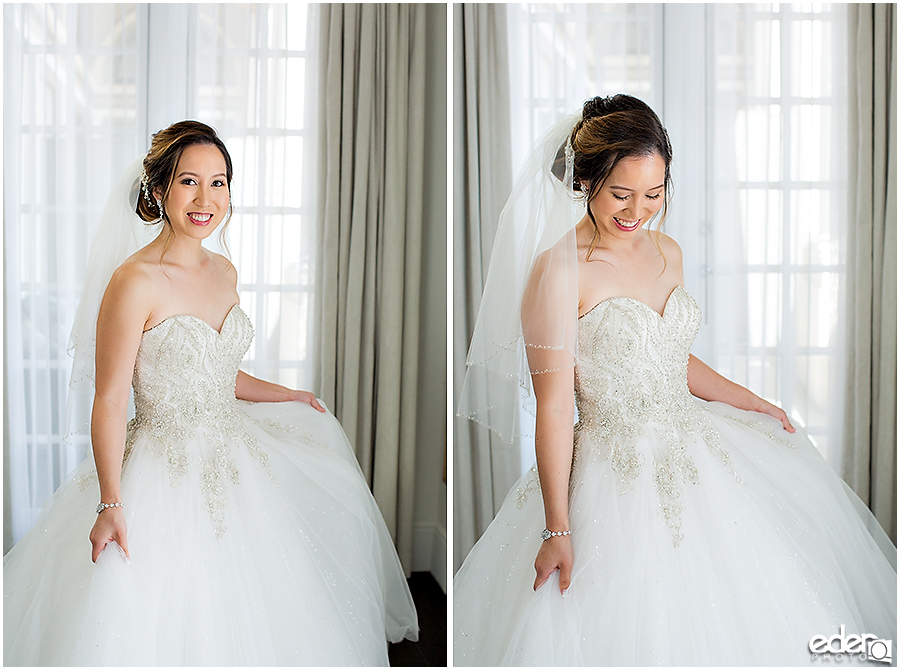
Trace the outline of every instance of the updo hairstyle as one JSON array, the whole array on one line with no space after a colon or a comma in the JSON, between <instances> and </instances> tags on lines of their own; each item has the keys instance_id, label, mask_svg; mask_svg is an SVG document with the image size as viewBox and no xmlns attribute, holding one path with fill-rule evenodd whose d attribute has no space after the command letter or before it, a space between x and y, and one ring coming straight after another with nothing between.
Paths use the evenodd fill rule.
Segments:
<instances>
[{"instance_id":1,"label":"updo hairstyle","mask_svg":"<svg viewBox=\"0 0 900 670\"><path fill-rule=\"evenodd\" d=\"M592 251L599 236L597 224L590 207L590 201L603 186L610 173L623 158L659 155L665 163L664 196L660 226L665 219L668 202L670 198L670 166L672 158L672 148L666 131L655 112L644 102L625 93L608 97L596 97L584 103L582 118L575 126L570 137L571 145L574 151L573 180L574 191L582 193L587 205L587 212L595 227L595 238L590 246Z\"/></svg>"},{"instance_id":2,"label":"updo hairstyle","mask_svg":"<svg viewBox=\"0 0 900 670\"><path fill-rule=\"evenodd\" d=\"M155 222L162 218L166 225L170 225L164 211L158 210L154 190L158 190L163 194L161 200L164 203L174 180L175 172L179 160L185 148L198 144L214 145L223 155L226 166L226 177L230 195L233 172L231 158L224 144L212 127L197 121L187 120L175 123L153 135L150 149L143 161L143 167L146 177L143 185L150 197L150 201L143 195L137 199L136 212L145 222ZM227 225L227 220L222 229Z\"/></svg>"}]
</instances>

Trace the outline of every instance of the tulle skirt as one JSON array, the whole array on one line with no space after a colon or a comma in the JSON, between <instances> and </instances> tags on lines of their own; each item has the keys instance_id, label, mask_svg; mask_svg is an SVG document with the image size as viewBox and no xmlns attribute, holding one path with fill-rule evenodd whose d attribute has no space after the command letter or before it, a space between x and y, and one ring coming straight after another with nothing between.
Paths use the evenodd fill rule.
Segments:
<instances>
[{"instance_id":1,"label":"tulle skirt","mask_svg":"<svg viewBox=\"0 0 900 670\"><path fill-rule=\"evenodd\" d=\"M256 444L233 443L228 450L234 470L220 480L201 468L188 467L177 483L171 477L170 466L151 442L138 436L123 470L121 488L128 531L129 563L117 545L108 546L93 565L89 533L95 518L99 491L89 458L46 504L36 525L8 554L4 562L4 660L6 665L307 665L388 665L386 640L416 639L418 629L415 610L392 541L339 423L330 413L320 414L304 403L243 403ZM192 448L198 454L215 448L199 430Z\"/></svg>"},{"instance_id":2,"label":"tulle skirt","mask_svg":"<svg viewBox=\"0 0 900 670\"><path fill-rule=\"evenodd\" d=\"M637 453L643 464L631 490L622 493L601 445L582 437L572 481L570 520L575 557L571 584L564 597L559 592L558 572L534 592L534 563L544 522L543 504L534 474L529 472L510 493L496 518L470 553L454 580L454 665L496 666L805 665L834 662L834 658L810 653L812 637L868 633L890 642L896 634L896 550L866 506L833 472L807 438L787 433L768 417L698 400L698 411L709 411L721 445L730 455L730 466L710 451L704 442L683 434L687 451L696 465L696 482L680 481L680 542L673 541L673 527L662 510L650 459L666 453L667 445L652 425L638 441ZM846 655L842 662L859 663L859 654ZM745 425L747 421L763 423L763 430Z\"/></svg>"}]
</instances>

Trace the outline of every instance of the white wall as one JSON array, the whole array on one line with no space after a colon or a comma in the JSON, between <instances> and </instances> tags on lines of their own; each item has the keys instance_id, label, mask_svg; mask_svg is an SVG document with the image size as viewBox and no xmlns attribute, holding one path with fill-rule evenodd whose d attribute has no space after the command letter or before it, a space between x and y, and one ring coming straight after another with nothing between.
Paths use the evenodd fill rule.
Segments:
<instances>
[{"instance_id":1,"label":"white wall","mask_svg":"<svg viewBox=\"0 0 900 670\"><path fill-rule=\"evenodd\" d=\"M447 373L446 355L447 225L447 4L428 4L427 9L427 39L426 70L427 84L424 230L420 316L419 401L418 406L413 571L430 571L446 593L447 545L447 486L443 479L446 445L446 403Z\"/></svg>"}]
</instances>

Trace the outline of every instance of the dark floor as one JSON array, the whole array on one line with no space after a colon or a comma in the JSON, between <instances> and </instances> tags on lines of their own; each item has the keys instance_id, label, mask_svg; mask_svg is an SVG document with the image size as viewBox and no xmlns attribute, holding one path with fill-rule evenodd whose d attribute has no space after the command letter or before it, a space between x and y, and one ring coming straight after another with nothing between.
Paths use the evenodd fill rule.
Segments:
<instances>
[{"instance_id":1,"label":"dark floor","mask_svg":"<svg viewBox=\"0 0 900 670\"><path fill-rule=\"evenodd\" d=\"M408 581L410 589L417 611L420 630L418 642L412 642L405 640L399 643L389 645L390 666L447 667L447 602L446 595L431 574L427 572L413 572Z\"/></svg>"}]
</instances>

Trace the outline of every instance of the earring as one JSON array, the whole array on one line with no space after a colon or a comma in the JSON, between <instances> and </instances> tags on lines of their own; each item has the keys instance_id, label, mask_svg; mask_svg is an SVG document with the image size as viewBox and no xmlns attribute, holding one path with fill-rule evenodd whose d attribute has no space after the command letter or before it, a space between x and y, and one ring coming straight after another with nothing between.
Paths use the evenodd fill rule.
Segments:
<instances>
[{"instance_id":1,"label":"earring","mask_svg":"<svg viewBox=\"0 0 900 670\"><path fill-rule=\"evenodd\" d=\"M162 222L164 219L164 215L162 202L158 197L156 200L156 206L159 214L158 218L156 222Z\"/></svg>"}]
</instances>

